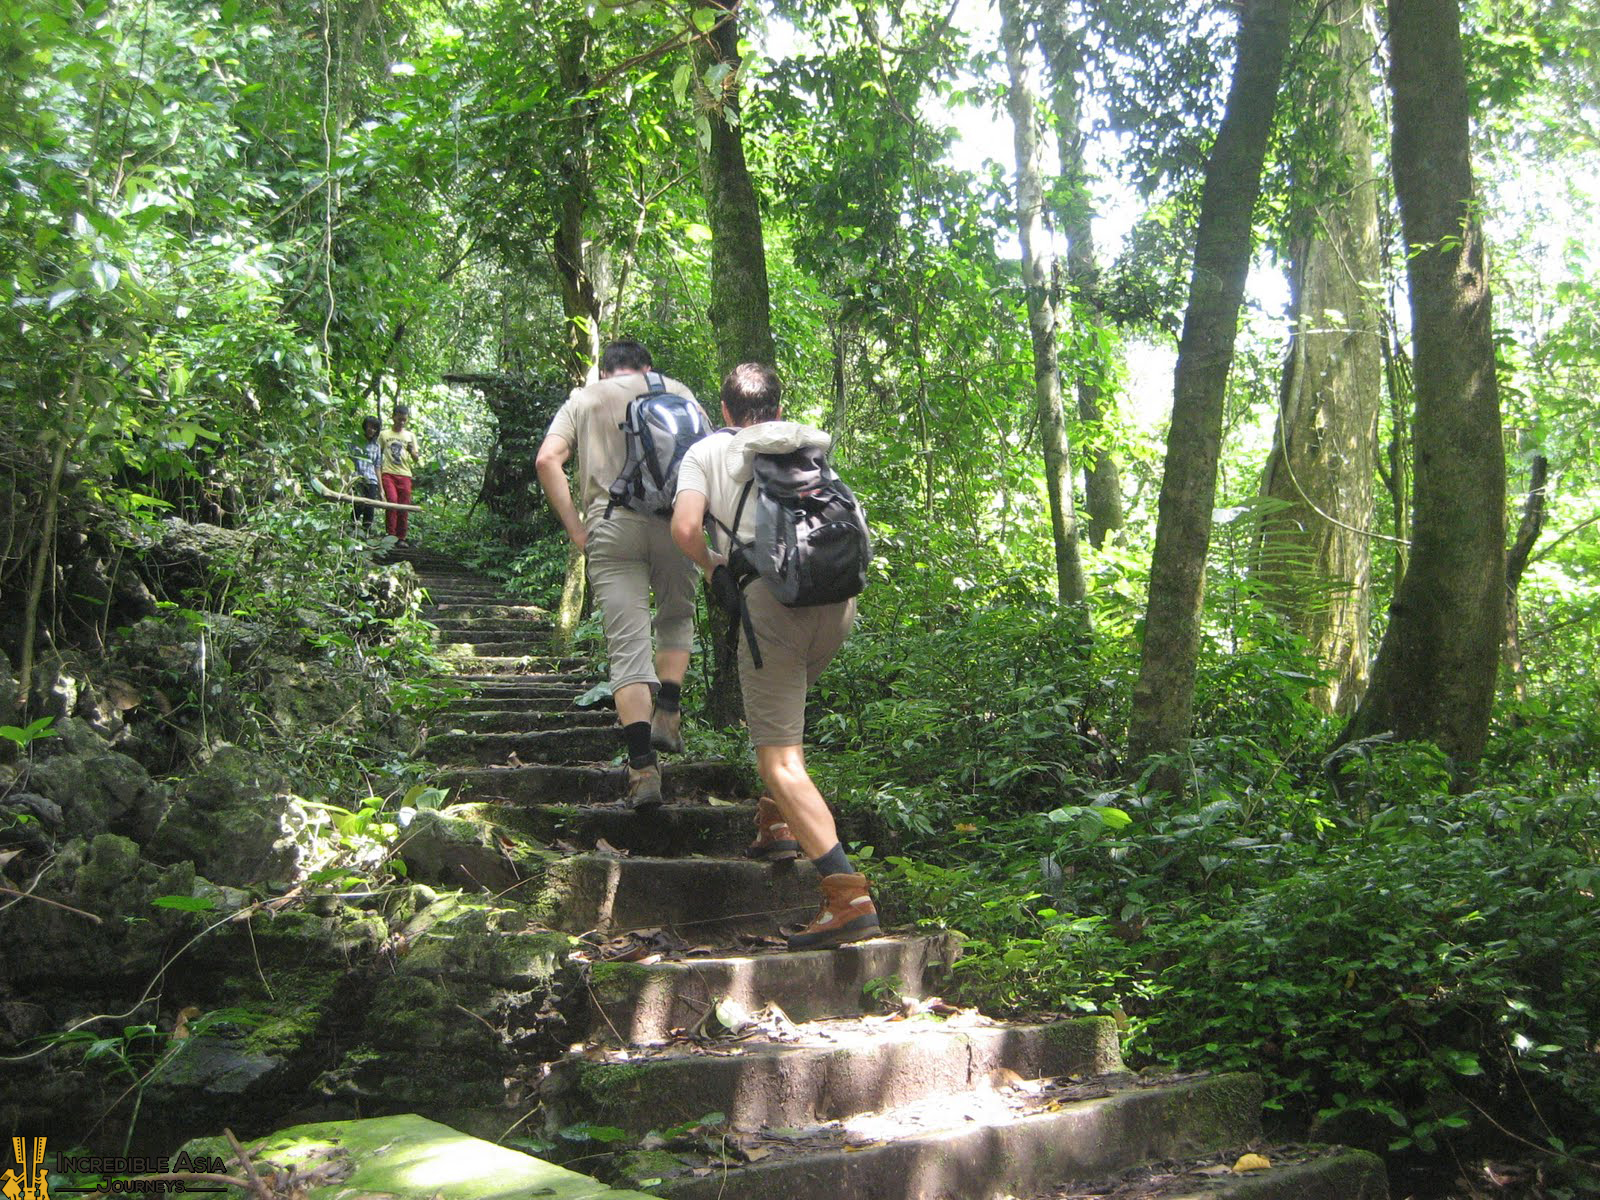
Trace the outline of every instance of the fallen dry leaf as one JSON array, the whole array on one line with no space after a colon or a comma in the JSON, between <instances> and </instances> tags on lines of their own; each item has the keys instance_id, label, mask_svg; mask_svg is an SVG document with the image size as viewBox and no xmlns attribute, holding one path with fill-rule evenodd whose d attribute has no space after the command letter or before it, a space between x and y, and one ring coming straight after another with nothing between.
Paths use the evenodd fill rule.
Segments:
<instances>
[{"instance_id":1,"label":"fallen dry leaf","mask_svg":"<svg viewBox=\"0 0 1600 1200\"><path fill-rule=\"evenodd\" d=\"M1237 1160L1232 1169L1234 1173L1244 1173L1250 1171L1270 1169L1271 1165L1270 1161L1264 1156L1252 1153L1248 1153L1243 1155Z\"/></svg>"}]
</instances>

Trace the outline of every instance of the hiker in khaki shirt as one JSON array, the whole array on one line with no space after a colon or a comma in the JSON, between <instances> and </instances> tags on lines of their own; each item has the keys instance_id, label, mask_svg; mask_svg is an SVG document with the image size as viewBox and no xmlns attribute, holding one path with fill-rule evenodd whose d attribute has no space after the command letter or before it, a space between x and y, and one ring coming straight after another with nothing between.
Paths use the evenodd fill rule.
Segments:
<instances>
[{"instance_id":1,"label":"hiker in khaki shirt","mask_svg":"<svg viewBox=\"0 0 1600 1200\"><path fill-rule=\"evenodd\" d=\"M657 749L682 753L680 690L690 657L695 601L695 568L673 545L667 518L611 506L609 488L624 468L627 456L622 424L631 400L647 391L646 373L654 368L650 353L636 340L619 340L604 347L597 382L574 390L553 419L535 459L539 481L573 544L586 555L589 580L602 614L610 663L610 679L629 758L627 801L632 809L658 807L663 801ZM564 467L575 452L581 508L574 504ZM693 401L692 391L669 378L668 389ZM653 593L655 604L653 660L650 602ZM660 686L652 705L651 689Z\"/></svg>"},{"instance_id":2,"label":"hiker in khaki shirt","mask_svg":"<svg viewBox=\"0 0 1600 1200\"><path fill-rule=\"evenodd\" d=\"M789 950L826 948L878 935L880 923L863 874L856 873L841 844L832 812L806 769L803 742L805 694L846 639L856 614L855 600L800 608L788 608L774 597L767 582L756 575L745 585L744 596L763 661L758 669L747 638L740 642L738 662L740 685L759 773L768 793L757 802L757 838L746 853L768 861L792 858L802 849L817 870L823 906L808 926L787 935ZM809 446L828 447L829 434L781 418L781 383L770 366L746 363L729 372L721 387L722 414L729 427L690 446L681 463L672 519L672 539L706 575L714 594L734 585L723 554L710 550L703 530L709 515L725 529L740 519L735 534L743 544L753 539L756 504L746 504L741 514L739 500L752 477L753 453L784 453Z\"/></svg>"}]
</instances>

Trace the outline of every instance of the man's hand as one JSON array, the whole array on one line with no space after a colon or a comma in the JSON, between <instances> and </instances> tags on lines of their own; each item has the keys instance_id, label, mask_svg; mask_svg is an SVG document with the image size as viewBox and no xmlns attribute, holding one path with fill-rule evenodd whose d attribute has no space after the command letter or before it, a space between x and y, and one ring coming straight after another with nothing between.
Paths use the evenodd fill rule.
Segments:
<instances>
[{"instance_id":1,"label":"man's hand","mask_svg":"<svg viewBox=\"0 0 1600 1200\"><path fill-rule=\"evenodd\" d=\"M731 571L725 563L718 563L708 575L708 585L712 597L725 613L736 616L742 609L742 595Z\"/></svg>"},{"instance_id":2,"label":"man's hand","mask_svg":"<svg viewBox=\"0 0 1600 1200\"><path fill-rule=\"evenodd\" d=\"M569 539L580 554L586 553L588 534L586 527L579 525L575 533L569 533Z\"/></svg>"}]
</instances>

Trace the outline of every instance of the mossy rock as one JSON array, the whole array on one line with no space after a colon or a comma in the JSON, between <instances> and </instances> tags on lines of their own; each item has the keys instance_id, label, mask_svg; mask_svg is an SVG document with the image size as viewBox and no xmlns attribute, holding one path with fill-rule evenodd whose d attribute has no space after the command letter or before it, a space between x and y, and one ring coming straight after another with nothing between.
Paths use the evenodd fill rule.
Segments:
<instances>
[{"instance_id":1,"label":"mossy rock","mask_svg":"<svg viewBox=\"0 0 1600 1200\"><path fill-rule=\"evenodd\" d=\"M413 1114L296 1126L274 1133L248 1148L255 1162L306 1171L322 1167L331 1171L331 1181L308 1190L308 1200L335 1200L340 1196L379 1196L401 1200L522 1200L533 1195L551 1200L647 1200L641 1193L612 1188L595 1180L503 1146L484 1141ZM218 1139L200 1139L182 1148L192 1155L227 1155L226 1145Z\"/></svg>"}]
</instances>

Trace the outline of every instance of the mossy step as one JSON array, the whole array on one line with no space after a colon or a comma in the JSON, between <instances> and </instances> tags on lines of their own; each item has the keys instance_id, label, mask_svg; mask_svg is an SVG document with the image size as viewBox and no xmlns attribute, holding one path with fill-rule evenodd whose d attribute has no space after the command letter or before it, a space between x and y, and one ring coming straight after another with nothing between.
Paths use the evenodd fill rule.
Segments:
<instances>
[{"instance_id":1,"label":"mossy step","mask_svg":"<svg viewBox=\"0 0 1600 1200\"><path fill-rule=\"evenodd\" d=\"M530 695L520 695L513 691L508 694L488 694L474 690L450 702L445 709L445 716L435 723L436 727L456 720L479 716L483 717L525 714L532 719L593 718L596 724L616 723L614 708L598 704L580 709L573 703L578 694L567 688L553 689L545 688L542 695L537 689Z\"/></svg>"},{"instance_id":2,"label":"mossy step","mask_svg":"<svg viewBox=\"0 0 1600 1200\"><path fill-rule=\"evenodd\" d=\"M875 1141L869 1135L816 1152L779 1153L742 1167L668 1179L655 1190L676 1200L815 1200L819 1197L849 1197L853 1200L903 1200L926 1197L990 1200L1034 1192L1053 1183L1098 1176L1142 1162L1244 1143L1257 1136L1263 1087L1253 1075L1224 1075L1159 1086L1144 1086L1134 1079L1108 1089L1106 1095L1024 1115L973 1116L953 1107L944 1115L955 1123L901 1136L894 1135L895 1113L873 1124L887 1132ZM665 1159L652 1164L650 1174L659 1176Z\"/></svg>"},{"instance_id":3,"label":"mossy step","mask_svg":"<svg viewBox=\"0 0 1600 1200\"><path fill-rule=\"evenodd\" d=\"M701 1046L679 1044L653 1057L633 1057L627 1061L595 1061L577 1054L555 1063L540 1090L548 1120L559 1126L583 1119L639 1133L696 1120L708 1112L723 1112L734 1130L806 1125L904 1105L940 1094L952 1094L1063 1075L1100 1075L1123 1070L1115 1022L1109 1018L1083 1018L1046 1025L958 1024L925 1017L891 1023L874 1019L807 1023L792 1031L794 1040L715 1043L709 1056Z\"/></svg>"},{"instance_id":4,"label":"mossy step","mask_svg":"<svg viewBox=\"0 0 1600 1200\"><path fill-rule=\"evenodd\" d=\"M424 748L424 757L433 762L486 765L504 763L514 754L521 761L532 763L604 762L623 750L621 731L614 722L608 727L558 728L534 731L500 732L440 733L430 736Z\"/></svg>"},{"instance_id":5,"label":"mossy step","mask_svg":"<svg viewBox=\"0 0 1600 1200\"><path fill-rule=\"evenodd\" d=\"M483 661L474 657L461 660L457 673L443 678L452 686L474 689L486 695L503 695L528 694L528 689L543 688L558 688L567 689L578 695L592 686L592 682L586 675L565 671L541 671L524 669L512 672L501 671L483 672ZM522 660L517 660L518 664L526 668Z\"/></svg>"},{"instance_id":6,"label":"mossy step","mask_svg":"<svg viewBox=\"0 0 1600 1200\"><path fill-rule=\"evenodd\" d=\"M460 705L447 707L444 716L433 721L431 727L442 733L460 732L473 733L512 733L571 728L617 728L615 712L608 709L574 709L569 702L509 701L481 704L469 698Z\"/></svg>"},{"instance_id":7,"label":"mossy step","mask_svg":"<svg viewBox=\"0 0 1600 1200\"><path fill-rule=\"evenodd\" d=\"M460 653L447 653L442 655L465 675L482 676L564 675L589 663L587 659L577 657L555 658L542 653L510 655ZM447 651L460 651L462 647L443 647ZM577 683L583 677L572 675L572 680Z\"/></svg>"},{"instance_id":8,"label":"mossy step","mask_svg":"<svg viewBox=\"0 0 1600 1200\"><path fill-rule=\"evenodd\" d=\"M1136 1195L1141 1200L1387 1200L1389 1193L1384 1165L1375 1154L1337 1146L1248 1144L1180 1161L1164 1161L1123 1171L1105 1179L1053 1188L1029 1200L1074 1200L1085 1195ZM1237 1171L1233 1169L1246 1152L1264 1158L1269 1165Z\"/></svg>"},{"instance_id":9,"label":"mossy step","mask_svg":"<svg viewBox=\"0 0 1600 1200\"><path fill-rule=\"evenodd\" d=\"M299 1192L310 1200L334 1200L349 1196L383 1197L387 1200L520 1200L536 1196L551 1200L647 1200L643 1193L619 1189L511 1149L473 1137L414 1114L297 1125L269 1135L246 1148L257 1164L296 1168L303 1175L323 1165L339 1166L330 1182ZM232 1158L226 1142L219 1137L192 1141L183 1148L190 1154Z\"/></svg>"},{"instance_id":10,"label":"mossy step","mask_svg":"<svg viewBox=\"0 0 1600 1200\"><path fill-rule=\"evenodd\" d=\"M755 805L743 802L690 800L636 813L617 803L606 805L547 804L520 807L520 826L545 843L564 841L586 850L603 841L619 850L640 855L660 857L684 857L692 855L739 857L753 838Z\"/></svg>"},{"instance_id":11,"label":"mossy step","mask_svg":"<svg viewBox=\"0 0 1600 1200\"><path fill-rule=\"evenodd\" d=\"M438 785L455 789L462 800L494 800L530 804L550 803L591 804L620 800L626 790L626 773L623 767L532 765L520 767L472 768L442 772ZM667 763L663 771L663 791L669 803L711 795L727 799L750 799L754 791L753 771L744 765L723 761Z\"/></svg>"},{"instance_id":12,"label":"mossy step","mask_svg":"<svg viewBox=\"0 0 1600 1200\"><path fill-rule=\"evenodd\" d=\"M528 615L520 617L490 617L478 618L457 616L437 617L430 621L441 634L441 640L446 640L443 635L464 635L460 637L451 636L448 640L475 640L470 635L492 636L504 633L524 635L534 632L549 631L551 624L549 617L540 610L529 609Z\"/></svg>"},{"instance_id":13,"label":"mossy step","mask_svg":"<svg viewBox=\"0 0 1600 1200\"><path fill-rule=\"evenodd\" d=\"M543 885L552 905L543 918L553 928L573 933L592 931L608 936L631 930L664 927L690 943L716 944L742 933L775 933L781 925L807 922L819 906L815 871L808 861L773 866L741 859L624 857L608 854L578 854L551 864Z\"/></svg>"},{"instance_id":14,"label":"mossy step","mask_svg":"<svg viewBox=\"0 0 1600 1200\"><path fill-rule=\"evenodd\" d=\"M464 659L489 660L514 659L550 670L569 670L587 665L588 659L576 656L561 655L555 652L549 640L525 635L480 641L437 641L434 647L438 655L461 666L469 665L460 661Z\"/></svg>"},{"instance_id":15,"label":"mossy step","mask_svg":"<svg viewBox=\"0 0 1600 1200\"><path fill-rule=\"evenodd\" d=\"M533 604L507 598L497 603L445 601L435 599L433 603L425 604L421 610L424 617L435 624L442 621L550 619L549 611Z\"/></svg>"},{"instance_id":16,"label":"mossy step","mask_svg":"<svg viewBox=\"0 0 1600 1200\"><path fill-rule=\"evenodd\" d=\"M641 1046L666 1041L674 1029L690 1028L700 1021L714 997L729 997L751 1011L775 1003L794 1021L855 1016L880 1008L866 990L887 984L905 998L921 998L938 990L943 970L959 955L959 942L950 934L892 935L826 950L791 953L778 948L764 953L724 953L713 956L648 964L626 963L597 964L591 968L589 985L590 1025L592 1035Z\"/></svg>"}]
</instances>

